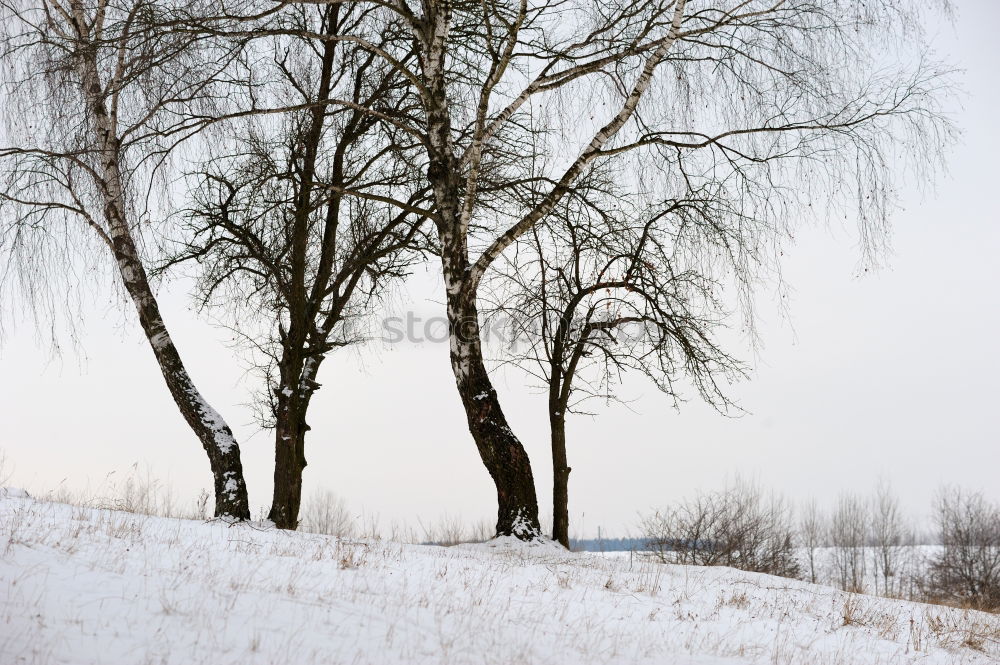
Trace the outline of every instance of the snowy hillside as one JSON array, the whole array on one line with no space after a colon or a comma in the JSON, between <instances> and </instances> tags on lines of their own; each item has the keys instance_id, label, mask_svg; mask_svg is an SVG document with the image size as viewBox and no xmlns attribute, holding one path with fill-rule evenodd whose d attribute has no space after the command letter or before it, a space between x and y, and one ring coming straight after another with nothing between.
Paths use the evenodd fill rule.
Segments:
<instances>
[{"instance_id":1,"label":"snowy hillside","mask_svg":"<svg viewBox=\"0 0 1000 665\"><path fill-rule=\"evenodd\" d=\"M919 663L949 665L999 662L1000 616L855 595L794 581L718 568L691 568L564 552L549 544L531 547L503 542L446 548L373 541L340 541L328 537L240 526L166 519L42 502L0 491L0 663L213 664L472 663L841 664Z\"/></svg>"}]
</instances>

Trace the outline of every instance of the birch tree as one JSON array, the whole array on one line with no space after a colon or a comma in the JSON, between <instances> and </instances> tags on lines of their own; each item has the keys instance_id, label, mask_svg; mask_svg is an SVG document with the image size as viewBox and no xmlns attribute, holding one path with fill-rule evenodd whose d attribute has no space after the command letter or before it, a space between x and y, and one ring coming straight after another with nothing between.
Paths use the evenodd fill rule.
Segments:
<instances>
[{"instance_id":1,"label":"birch tree","mask_svg":"<svg viewBox=\"0 0 1000 665\"><path fill-rule=\"evenodd\" d=\"M134 306L140 323L174 403L206 451L214 478L215 515L238 519L250 518L239 447L228 424L200 393L181 358L151 287L143 254L143 228L156 213L150 205L156 172L164 167L167 151L202 124L188 121L212 111L219 98L215 83L239 56L240 46L190 31L172 31L168 26L180 18L187 22L203 8L193 3L175 4L127 0L43 0L39 2L12 0L0 4L3 35L0 52L3 70L4 138L0 147L0 166L4 180L0 196L0 247L26 283L53 269L43 263L54 256L37 253L62 237L64 255L82 252L87 263L99 263L98 254L111 258L121 286Z\"/></svg>"}]
</instances>

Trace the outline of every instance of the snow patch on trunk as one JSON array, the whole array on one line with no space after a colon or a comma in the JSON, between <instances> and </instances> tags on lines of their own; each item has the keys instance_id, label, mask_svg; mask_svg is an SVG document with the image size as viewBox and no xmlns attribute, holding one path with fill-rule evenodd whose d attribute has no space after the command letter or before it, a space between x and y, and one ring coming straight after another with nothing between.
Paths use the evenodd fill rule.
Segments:
<instances>
[{"instance_id":1,"label":"snow patch on trunk","mask_svg":"<svg viewBox=\"0 0 1000 665\"><path fill-rule=\"evenodd\" d=\"M200 393L191 385L188 389L188 394L199 412L201 421L212 432L214 444L223 455L228 454L237 444L227 424L220 414L204 400Z\"/></svg>"}]
</instances>

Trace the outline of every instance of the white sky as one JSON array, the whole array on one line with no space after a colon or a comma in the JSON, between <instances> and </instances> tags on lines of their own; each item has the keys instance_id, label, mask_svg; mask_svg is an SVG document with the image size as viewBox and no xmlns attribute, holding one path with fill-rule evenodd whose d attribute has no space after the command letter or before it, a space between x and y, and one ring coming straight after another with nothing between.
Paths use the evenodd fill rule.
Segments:
<instances>
[{"instance_id":1,"label":"white sky","mask_svg":"<svg viewBox=\"0 0 1000 665\"><path fill-rule=\"evenodd\" d=\"M950 156L950 171L929 194L909 196L895 219L894 252L886 269L860 279L853 277L858 258L849 229L815 229L801 233L787 257L784 274L793 288L790 320L782 320L768 294L761 298L763 348L755 358L744 349L732 349L755 364L754 376L734 393L749 415L727 420L693 400L677 411L642 380L631 381L621 393L636 399L628 407L601 408L599 417L576 416L569 422L571 532L618 534L634 531L637 515L700 489L716 488L737 472L798 501L812 496L829 506L843 490L869 492L880 477L889 480L913 516L926 516L933 491L942 483L958 483L1000 500L1000 407L1000 353L995 342L1000 324L1000 218L996 200L1000 131L997 127L1000 3L960 0L957 24L941 28L936 49L966 71L959 77L967 98L954 104L956 122L966 134ZM174 407L133 316L107 305L89 308L79 354L67 348L59 358L37 341L30 325L20 325L0 346L1 447L14 471L12 482L40 492L61 485L95 491L134 464L171 485L184 502L212 484L205 455ZM380 515L381 522L433 522L445 514L495 520L495 492L469 435L448 364L446 344L349 351L325 363L309 421L313 428L307 441L306 493L321 487L337 491L354 511ZM161 295L165 312L188 366L203 392L237 431L253 507L266 507L270 500L273 453L270 433L254 433L240 363L224 343L226 335L188 312L186 296L180 288ZM519 374L496 379L504 408L532 458L543 516L550 511L551 479L544 397L518 384ZM438 312L433 263L408 286L409 307L427 314Z\"/></svg>"}]
</instances>

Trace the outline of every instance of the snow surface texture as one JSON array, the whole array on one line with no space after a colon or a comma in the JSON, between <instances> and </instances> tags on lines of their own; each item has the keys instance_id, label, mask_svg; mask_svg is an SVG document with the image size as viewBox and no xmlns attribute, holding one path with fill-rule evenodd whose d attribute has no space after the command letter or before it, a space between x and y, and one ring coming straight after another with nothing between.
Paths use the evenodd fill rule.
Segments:
<instances>
[{"instance_id":1,"label":"snow surface texture","mask_svg":"<svg viewBox=\"0 0 1000 665\"><path fill-rule=\"evenodd\" d=\"M1000 662L1000 616L846 593L831 588L724 568L696 568L564 552L550 543L528 546L509 539L449 548L378 541L349 541L251 526L176 520L42 502L9 490L0 494L0 663L210 664L520 663L543 664L624 663L715 665L758 664L812 665L913 663L951 665Z\"/></svg>"}]
</instances>

